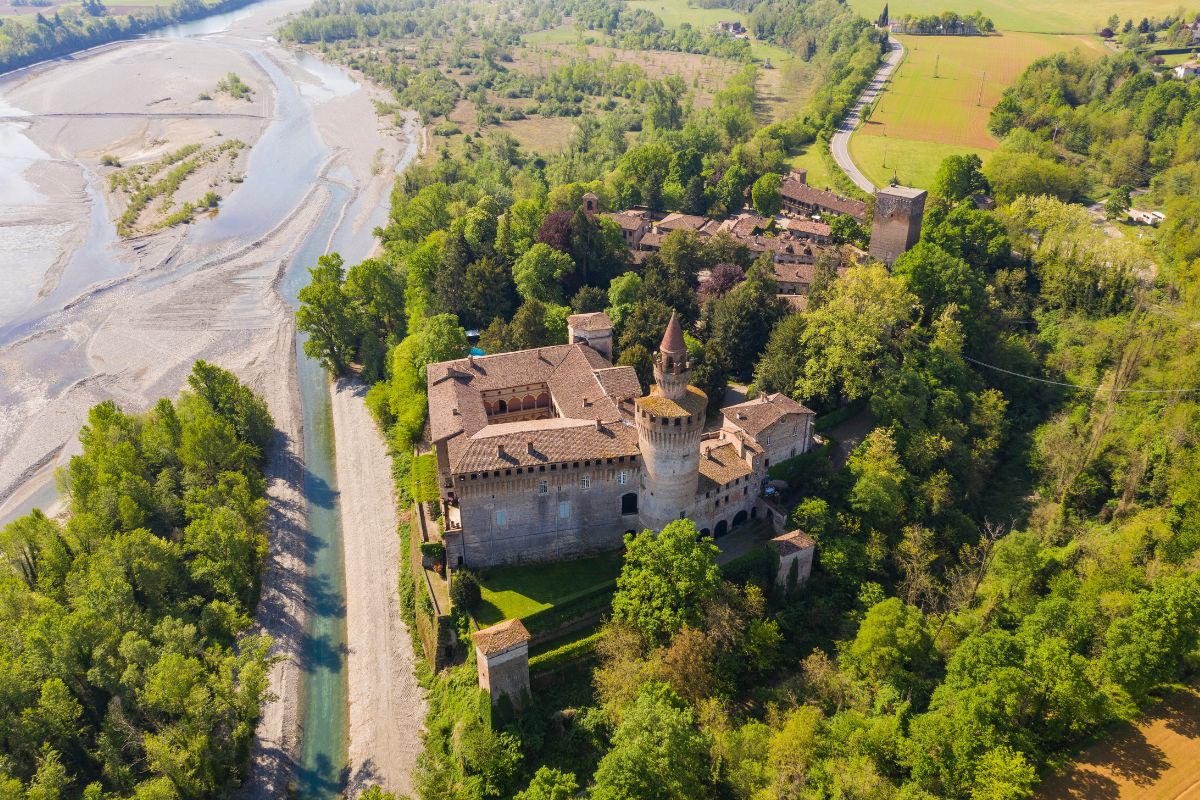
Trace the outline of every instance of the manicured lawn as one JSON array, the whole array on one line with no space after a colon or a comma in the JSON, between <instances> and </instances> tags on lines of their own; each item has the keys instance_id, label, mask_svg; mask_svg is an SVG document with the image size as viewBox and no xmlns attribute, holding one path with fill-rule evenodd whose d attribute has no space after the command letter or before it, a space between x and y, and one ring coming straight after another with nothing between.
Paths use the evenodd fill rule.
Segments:
<instances>
[{"instance_id":1,"label":"manicured lawn","mask_svg":"<svg viewBox=\"0 0 1200 800\"><path fill-rule=\"evenodd\" d=\"M480 574L482 602L475 616L481 627L512 618L524 618L538 612L591 593L612 583L620 572L624 551L614 551L594 557L551 564L535 564L496 568Z\"/></svg>"},{"instance_id":2,"label":"manicured lawn","mask_svg":"<svg viewBox=\"0 0 1200 800\"><path fill-rule=\"evenodd\" d=\"M1095 0L1091 3L1080 0L892 0L889 5L890 17L894 19L910 14L919 16L939 14L947 10L968 14L978 10L992 19L998 29L1050 33L1092 33L1101 29L1110 15L1115 13L1122 19L1133 18L1135 22L1143 18L1175 14L1180 8L1179 0ZM886 0L847 0L852 8L872 20L878 17Z\"/></svg>"}]
</instances>

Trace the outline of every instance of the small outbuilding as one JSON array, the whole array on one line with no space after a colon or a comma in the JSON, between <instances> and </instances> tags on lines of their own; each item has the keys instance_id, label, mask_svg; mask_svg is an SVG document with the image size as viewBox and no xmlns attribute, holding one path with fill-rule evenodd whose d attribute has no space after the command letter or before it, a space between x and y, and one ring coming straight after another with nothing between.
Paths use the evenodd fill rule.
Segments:
<instances>
[{"instance_id":1,"label":"small outbuilding","mask_svg":"<svg viewBox=\"0 0 1200 800\"><path fill-rule=\"evenodd\" d=\"M513 708L520 708L530 693L529 662L529 644L531 636L519 619L511 619L473 633L470 637L475 646L479 687L488 692L494 707L499 701L501 696L507 696Z\"/></svg>"},{"instance_id":2,"label":"small outbuilding","mask_svg":"<svg viewBox=\"0 0 1200 800\"><path fill-rule=\"evenodd\" d=\"M815 553L815 543L811 537L797 529L771 539L770 544L779 556L779 565L775 581L778 588L789 591L803 585L810 577Z\"/></svg>"}]
</instances>

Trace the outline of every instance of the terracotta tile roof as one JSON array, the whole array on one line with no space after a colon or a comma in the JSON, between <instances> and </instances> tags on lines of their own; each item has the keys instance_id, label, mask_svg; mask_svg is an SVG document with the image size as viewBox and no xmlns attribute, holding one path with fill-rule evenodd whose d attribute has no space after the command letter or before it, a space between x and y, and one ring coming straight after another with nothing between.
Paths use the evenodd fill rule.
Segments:
<instances>
[{"instance_id":1,"label":"terracotta tile roof","mask_svg":"<svg viewBox=\"0 0 1200 800\"><path fill-rule=\"evenodd\" d=\"M471 634L471 638L476 647L486 656L497 655L529 641L532 637L519 619L510 619Z\"/></svg>"},{"instance_id":2,"label":"terracotta tile roof","mask_svg":"<svg viewBox=\"0 0 1200 800\"><path fill-rule=\"evenodd\" d=\"M749 476L752 472L751 467L738 455L737 448L731 443L718 440L702 443L699 469L701 476L708 479L717 486L722 486L731 482L738 478Z\"/></svg>"},{"instance_id":3,"label":"terracotta tile roof","mask_svg":"<svg viewBox=\"0 0 1200 800\"><path fill-rule=\"evenodd\" d=\"M769 540L781 557L815 547L815 541L801 530L797 529Z\"/></svg>"},{"instance_id":4,"label":"terracotta tile roof","mask_svg":"<svg viewBox=\"0 0 1200 800\"><path fill-rule=\"evenodd\" d=\"M667 215L662 219L657 222L655 227L661 231L670 232L676 230L698 230L704 226L710 220L701 216L685 214L674 212Z\"/></svg>"},{"instance_id":5,"label":"terracotta tile roof","mask_svg":"<svg viewBox=\"0 0 1200 800\"><path fill-rule=\"evenodd\" d=\"M660 346L659 351L663 353L669 353L674 354L686 352L686 346L681 327L678 321L677 314L672 310L672 314L664 333Z\"/></svg>"},{"instance_id":6,"label":"terracotta tile roof","mask_svg":"<svg viewBox=\"0 0 1200 800\"><path fill-rule=\"evenodd\" d=\"M645 212L633 210L625 210L618 212L605 212L601 215L615 221L622 229L633 230L637 230L646 222L648 218Z\"/></svg>"},{"instance_id":7,"label":"terracotta tile roof","mask_svg":"<svg viewBox=\"0 0 1200 800\"><path fill-rule=\"evenodd\" d=\"M763 217L752 214L744 214L735 218L733 223L729 229L734 236L741 237L747 237L752 235L759 230L764 230L769 226L771 221Z\"/></svg>"},{"instance_id":8,"label":"terracotta tile roof","mask_svg":"<svg viewBox=\"0 0 1200 800\"><path fill-rule=\"evenodd\" d=\"M815 264L788 264L776 263L773 268L773 273L777 281L793 283L800 283L811 284L815 276Z\"/></svg>"},{"instance_id":9,"label":"terracotta tile roof","mask_svg":"<svg viewBox=\"0 0 1200 800\"><path fill-rule=\"evenodd\" d=\"M639 452L636 428L622 420L603 422L558 418L546 420L536 420L488 425L466 440L454 470L459 474L517 467L528 467L588 459L600 459L637 456Z\"/></svg>"},{"instance_id":10,"label":"terracotta tile roof","mask_svg":"<svg viewBox=\"0 0 1200 800\"><path fill-rule=\"evenodd\" d=\"M666 235L652 231L648 231L642 238L639 246L645 249L659 249Z\"/></svg>"},{"instance_id":11,"label":"terracotta tile roof","mask_svg":"<svg viewBox=\"0 0 1200 800\"><path fill-rule=\"evenodd\" d=\"M636 371L633 367L623 366L596 370L594 374L597 381L610 398L618 401L635 398L643 395L643 390L638 379Z\"/></svg>"},{"instance_id":12,"label":"terracotta tile roof","mask_svg":"<svg viewBox=\"0 0 1200 800\"><path fill-rule=\"evenodd\" d=\"M721 410L724 417L750 435L755 437L769 426L779 421L789 414L810 414L814 413L795 400L781 393L776 393L756 398L746 402L725 407Z\"/></svg>"},{"instance_id":13,"label":"terracotta tile roof","mask_svg":"<svg viewBox=\"0 0 1200 800\"><path fill-rule=\"evenodd\" d=\"M781 195L786 199L792 200L801 204L812 206L835 213L849 215L861 221L865 218L866 206L864 202L843 197L827 191L821 190L793 179L785 179L781 186Z\"/></svg>"},{"instance_id":14,"label":"terracotta tile roof","mask_svg":"<svg viewBox=\"0 0 1200 800\"><path fill-rule=\"evenodd\" d=\"M569 327L585 331L612 330L613 324L609 317L602 312L591 312L593 313L577 314L571 315L567 317L567 323Z\"/></svg>"},{"instance_id":15,"label":"terracotta tile roof","mask_svg":"<svg viewBox=\"0 0 1200 800\"><path fill-rule=\"evenodd\" d=\"M707 405L707 396L703 391L693 386L689 386L687 394L679 401L671 400L656 393L636 399L635 402L648 413L658 417L681 417L698 415L702 414ZM657 393L657 387L653 390Z\"/></svg>"},{"instance_id":16,"label":"terracotta tile roof","mask_svg":"<svg viewBox=\"0 0 1200 800\"><path fill-rule=\"evenodd\" d=\"M622 402L641 393L632 367L614 367L600 354L584 344L572 344L429 364L427 376L431 437L435 443L445 443L446 463L439 466L453 474L593 457L630 456L638 454L635 429L623 421L629 414L629 406L622 408ZM529 393L549 392L555 417L509 423L489 423L482 392L533 386ZM596 420L602 420L604 430L596 430ZM534 453L528 453L531 441Z\"/></svg>"},{"instance_id":17,"label":"terracotta tile roof","mask_svg":"<svg viewBox=\"0 0 1200 800\"><path fill-rule=\"evenodd\" d=\"M831 234L831 225L813 220L790 219L786 221L785 226L788 230L798 234L819 237L829 237Z\"/></svg>"}]
</instances>

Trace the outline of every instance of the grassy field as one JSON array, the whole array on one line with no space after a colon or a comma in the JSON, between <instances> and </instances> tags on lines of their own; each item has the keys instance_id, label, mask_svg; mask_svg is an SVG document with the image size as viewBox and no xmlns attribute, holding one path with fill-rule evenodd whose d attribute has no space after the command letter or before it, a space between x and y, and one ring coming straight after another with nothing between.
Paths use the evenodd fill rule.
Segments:
<instances>
[{"instance_id":1,"label":"grassy field","mask_svg":"<svg viewBox=\"0 0 1200 800\"><path fill-rule=\"evenodd\" d=\"M1007 33L990 37L900 37L907 50L905 59L867 122L851 140L851 152L858 166L876 183L887 182L896 170L901 181L926 188L943 156L954 153L977 152L985 159L999 143L986 131L990 111L1005 90L1033 60L1050 54L1075 49L1100 57L1104 49L1097 38L1085 36Z\"/></svg>"},{"instance_id":2,"label":"grassy field","mask_svg":"<svg viewBox=\"0 0 1200 800\"><path fill-rule=\"evenodd\" d=\"M828 163L819 151L823 143L818 142L807 146L803 152L790 159L789 165L794 168L807 170L807 181L809 185L823 189L829 189L834 188L836 184L829 170Z\"/></svg>"},{"instance_id":3,"label":"grassy field","mask_svg":"<svg viewBox=\"0 0 1200 800\"><path fill-rule=\"evenodd\" d=\"M1135 724L1123 725L1081 754L1069 769L1046 780L1037 790L1037 800L1180 800L1196 797L1200 782L1200 695L1193 686L1171 694Z\"/></svg>"},{"instance_id":4,"label":"grassy field","mask_svg":"<svg viewBox=\"0 0 1200 800\"><path fill-rule=\"evenodd\" d=\"M667 28L678 28L685 22L698 29L706 29L720 21L736 19L745 22L745 15L737 11L721 8L701 8L689 6L688 0L628 0L626 5L632 8L641 8L652 12L660 17ZM596 42L607 37L596 31L577 31L573 25L568 24L550 30L537 32L527 35L524 40L529 43L575 43L582 37L591 36ZM793 53L763 41L753 40L751 46L753 57L758 60L770 59L773 65L792 59Z\"/></svg>"},{"instance_id":5,"label":"grassy field","mask_svg":"<svg viewBox=\"0 0 1200 800\"><path fill-rule=\"evenodd\" d=\"M622 551L615 551L595 557L551 564L525 565L493 569L481 574L482 602L475 616L481 626L491 625L506 619L522 618L594 591L598 588L612 582L620 572L623 556Z\"/></svg>"},{"instance_id":6,"label":"grassy field","mask_svg":"<svg viewBox=\"0 0 1200 800\"><path fill-rule=\"evenodd\" d=\"M850 140L850 156L868 178L878 186L887 185L894 177L903 185L927 188L931 186L941 161L947 156L975 152L985 161L991 153L990 149L917 140L865 135L859 133Z\"/></svg>"},{"instance_id":7,"label":"grassy field","mask_svg":"<svg viewBox=\"0 0 1200 800\"><path fill-rule=\"evenodd\" d=\"M1099 0L1095 2L1083 2L1079 0L894 0L889 7L890 16L895 19L907 14L930 15L952 10L961 13L971 13L978 10L993 20L999 30L1050 33L1093 33L1101 29L1110 15L1116 14L1122 19L1132 18L1136 21L1142 18L1177 13L1182 8L1178 0ZM884 0L848 0L850 7L872 20L879 16L884 4Z\"/></svg>"}]
</instances>

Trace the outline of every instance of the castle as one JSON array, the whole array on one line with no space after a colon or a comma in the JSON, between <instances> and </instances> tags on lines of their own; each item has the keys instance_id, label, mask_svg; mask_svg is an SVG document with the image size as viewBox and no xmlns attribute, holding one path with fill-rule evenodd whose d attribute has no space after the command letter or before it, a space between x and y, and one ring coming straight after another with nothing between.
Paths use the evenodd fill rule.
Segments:
<instances>
[{"instance_id":1,"label":"castle","mask_svg":"<svg viewBox=\"0 0 1200 800\"><path fill-rule=\"evenodd\" d=\"M427 368L431 439L437 461L447 563L454 568L485 568L493 565L566 559L621 547L624 533L645 528L660 530L671 521L690 517L702 533L717 536L763 512L760 492L770 465L809 451L813 436L813 412L785 395L772 394L723 408L720 428L705 431L707 395L690 384L691 369L681 326L673 314L654 360L655 386L645 395L633 368L612 366L612 323L604 313L577 314L568 318L568 344L436 363Z\"/></svg>"}]
</instances>

